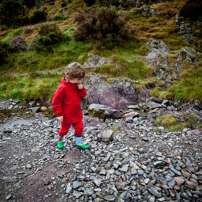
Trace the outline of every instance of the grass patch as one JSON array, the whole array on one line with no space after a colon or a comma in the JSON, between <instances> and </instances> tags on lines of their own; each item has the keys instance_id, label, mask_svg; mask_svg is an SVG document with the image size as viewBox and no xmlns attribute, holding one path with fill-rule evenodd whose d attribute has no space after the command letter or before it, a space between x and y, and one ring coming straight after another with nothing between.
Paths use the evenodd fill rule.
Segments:
<instances>
[{"instance_id":1,"label":"grass patch","mask_svg":"<svg viewBox=\"0 0 202 202\"><path fill-rule=\"evenodd\" d=\"M8 58L9 63L4 65L0 66L0 70L1 72L14 70L20 72L20 73L25 72L32 72L38 70L48 70L62 67L67 65L73 61L75 61L79 62L83 64L86 58L88 53L92 48L92 44L90 43L89 43L70 41L66 41L60 44L53 46L45 47L43 51L38 52L35 50L19 53L14 53L9 55L9 60Z\"/></svg>"},{"instance_id":2,"label":"grass patch","mask_svg":"<svg viewBox=\"0 0 202 202\"><path fill-rule=\"evenodd\" d=\"M168 35L168 37L163 40L169 47L171 50L175 50L183 48L186 46L190 46L185 42L183 41L184 39L185 38L177 33L172 33Z\"/></svg>"},{"instance_id":3,"label":"grass patch","mask_svg":"<svg viewBox=\"0 0 202 202\"><path fill-rule=\"evenodd\" d=\"M178 99L186 101L192 101L197 100L202 101L202 67L200 67L200 68L194 71L195 70L191 71L189 69L185 75L185 73L183 74L184 78L183 78L179 81L174 83L173 85L168 88L167 92L169 97L173 99Z\"/></svg>"},{"instance_id":4,"label":"grass patch","mask_svg":"<svg viewBox=\"0 0 202 202\"><path fill-rule=\"evenodd\" d=\"M22 100L24 99L27 100L38 100L36 99L43 100L51 100L55 92L59 86L59 84L63 76L63 74L52 74L50 73L46 74L41 74L34 73L27 75L12 76L8 76L3 79L1 77L0 90L0 97L6 99L10 98Z\"/></svg>"},{"instance_id":5,"label":"grass patch","mask_svg":"<svg viewBox=\"0 0 202 202\"><path fill-rule=\"evenodd\" d=\"M115 56L112 56L112 62L109 63L105 65L101 66L99 72L103 74L105 74L116 77L126 77L134 80L143 79L144 77L151 76L152 72L153 74L153 69L152 67L147 65L140 61L137 61L133 60L129 61L124 58Z\"/></svg>"},{"instance_id":6,"label":"grass patch","mask_svg":"<svg viewBox=\"0 0 202 202\"><path fill-rule=\"evenodd\" d=\"M159 87L158 87L151 91L150 95L156 97L158 97L162 99L168 99L177 100L177 99L185 101L191 101L198 100L202 102L202 69L201 65L199 68L191 68L191 66L189 66L189 69L186 69L181 72L181 79L178 81L173 82L173 83L165 92L163 88Z\"/></svg>"},{"instance_id":7,"label":"grass patch","mask_svg":"<svg viewBox=\"0 0 202 202\"><path fill-rule=\"evenodd\" d=\"M177 131L181 130L187 125L182 123L181 123L172 115L174 114L166 114L168 115L164 115L156 118L157 123L162 126L164 126L166 130Z\"/></svg>"}]
</instances>

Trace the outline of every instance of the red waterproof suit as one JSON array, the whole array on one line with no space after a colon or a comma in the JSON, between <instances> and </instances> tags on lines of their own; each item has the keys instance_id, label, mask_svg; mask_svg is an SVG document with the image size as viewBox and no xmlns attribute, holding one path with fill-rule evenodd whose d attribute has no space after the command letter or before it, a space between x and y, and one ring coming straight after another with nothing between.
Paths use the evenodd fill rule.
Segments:
<instances>
[{"instance_id":1,"label":"red waterproof suit","mask_svg":"<svg viewBox=\"0 0 202 202\"><path fill-rule=\"evenodd\" d=\"M61 116L63 116L63 122L61 123L67 124L71 124L79 122L83 119L83 113L82 115L80 100L84 98L87 94L87 92L84 86L82 90L79 90L77 84L73 84L70 82L68 82L63 78L61 82L60 81L60 86L56 92L53 97L52 103L53 109L58 117Z\"/></svg>"}]
</instances>

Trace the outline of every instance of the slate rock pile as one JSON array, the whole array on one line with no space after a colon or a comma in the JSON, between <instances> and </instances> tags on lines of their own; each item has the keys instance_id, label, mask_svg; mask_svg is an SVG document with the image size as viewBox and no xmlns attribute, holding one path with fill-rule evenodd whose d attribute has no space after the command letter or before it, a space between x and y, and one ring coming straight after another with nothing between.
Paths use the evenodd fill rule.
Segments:
<instances>
[{"instance_id":1,"label":"slate rock pile","mask_svg":"<svg viewBox=\"0 0 202 202\"><path fill-rule=\"evenodd\" d=\"M179 132L166 132L164 127L155 125L148 117L146 113L141 113L137 116L133 117L133 122L127 120L129 116L118 119L113 119L109 118L105 120L96 118L96 124L91 125L93 117L85 116L85 120L84 143L89 143L92 148L88 151L80 151L75 148L74 133L73 129L70 129L69 133L65 138L64 150L60 150L56 147L57 135L60 125L56 118L39 117L37 112L34 119L24 119L13 115L1 124L0 141L0 166L1 170L0 175L1 198L5 201L66 201L166 201L202 201L202 150L201 145L202 135L200 130L187 128ZM129 106L130 109L135 106Z\"/></svg>"}]
</instances>

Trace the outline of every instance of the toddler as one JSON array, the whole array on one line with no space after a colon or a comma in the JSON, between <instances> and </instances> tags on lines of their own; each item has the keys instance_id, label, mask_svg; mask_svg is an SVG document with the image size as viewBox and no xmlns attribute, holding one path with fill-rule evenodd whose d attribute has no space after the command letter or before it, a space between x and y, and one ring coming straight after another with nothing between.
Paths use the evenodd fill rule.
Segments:
<instances>
[{"instance_id":1,"label":"toddler","mask_svg":"<svg viewBox=\"0 0 202 202\"><path fill-rule=\"evenodd\" d=\"M82 144L83 122L82 123L83 115L81 109L81 107L80 100L84 98L87 94L86 90L81 83L83 78L85 77L85 72L80 63L74 62L67 66L64 77L60 83L60 86L56 92L53 97L52 102L53 109L58 119L60 123L61 121L61 127L59 131L58 132L58 140L57 144L58 148L63 149L64 145L63 144L63 138L68 132L71 125L74 127L75 131L75 135L76 147L80 149L89 149L90 147L91 146Z\"/></svg>"}]
</instances>

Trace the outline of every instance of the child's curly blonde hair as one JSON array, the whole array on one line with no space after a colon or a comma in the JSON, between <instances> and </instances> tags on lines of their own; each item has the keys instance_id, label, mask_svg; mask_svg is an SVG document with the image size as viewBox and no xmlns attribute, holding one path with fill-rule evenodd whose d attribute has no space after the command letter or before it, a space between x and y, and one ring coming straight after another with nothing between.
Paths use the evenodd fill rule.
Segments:
<instances>
[{"instance_id":1,"label":"child's curly blonde hair","mask_svg":"<svg viewBox=\"0 0 202 202\"><path fill-rule=\"evenodd\" d=\"M84 78L85 76L85 72L84 68L82 68L81 64L77 62L73 62L71 63L66 67L65 74L65 78L69 79L80 78Z\"/></svg>"}]
</instances>

